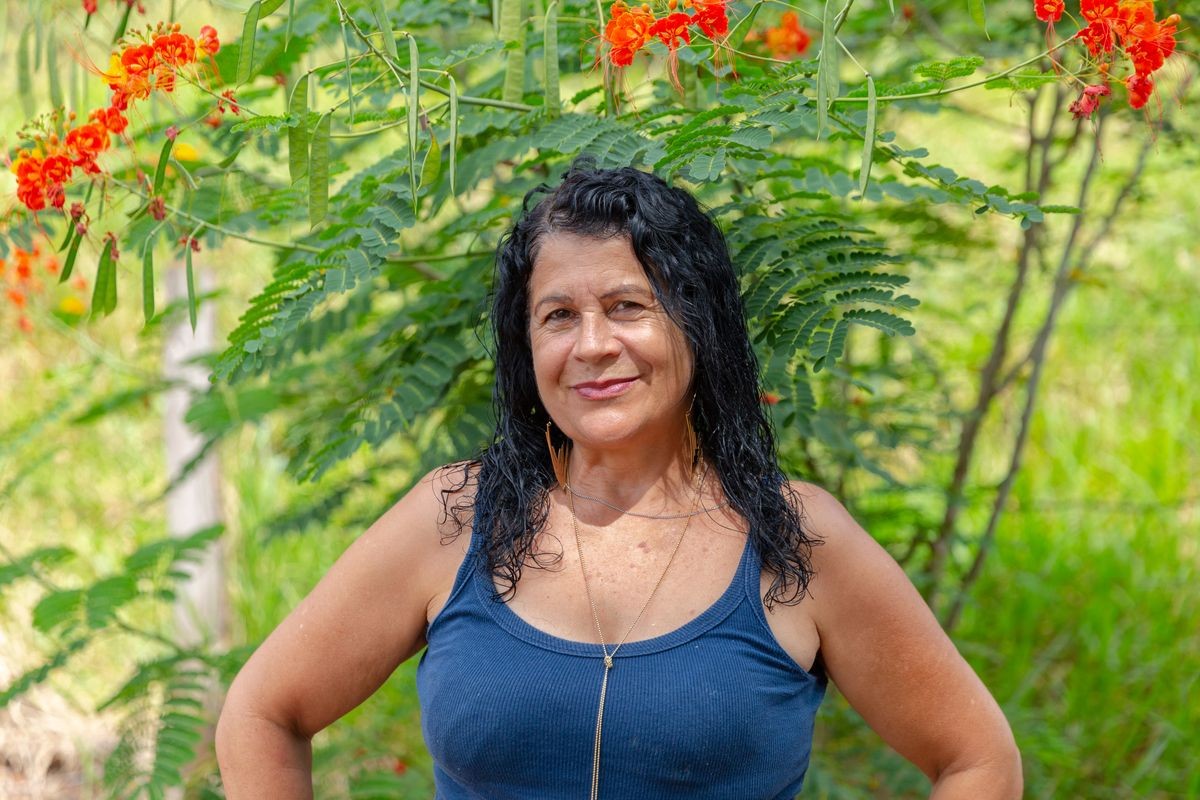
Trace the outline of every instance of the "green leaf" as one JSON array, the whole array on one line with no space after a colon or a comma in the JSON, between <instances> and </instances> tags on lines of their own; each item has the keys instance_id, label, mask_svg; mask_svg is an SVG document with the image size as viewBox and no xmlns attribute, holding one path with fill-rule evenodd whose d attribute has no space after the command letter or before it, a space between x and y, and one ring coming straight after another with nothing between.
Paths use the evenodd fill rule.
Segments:
<instances>
[{"instance_id":1,"label":"green leaf","mask_svg":"<svg viewBox=\"0 0 1200 800\"><path fill-rule=\"evenodd\" d=\"M189 242L185 242L184 248L185 250L185 263L187 298L189 320L192 331L195 332L197 323L197 307L193 268L193 250Z\"/></svg>"},{"instance_id":2,"label":"green leaf","mask_svg":"<svg viewBox=\"0 0 1200 800\"><path fill-rule=\"evenodd\" d=\"M458 143L458 94L456 82L452 75L448 75L450 89L449 93L450 137L449 168L449 186L451 195L456 195L456 158Z\"/></svg>"},{"instance_id":3,"label":"green leaf","mask_svg":"<svg viewBox=\"0 0 1200 800\"><path fill-rule=\"evenodd\" d=\"M558 44L557 28L558 6L558 0L553 0L549 5L545 14L543 51L544 91L545 96L544 107L548 116L553 117L558 116L561 112L561 101L559 83Z\"/></svg>"},{"instance_id":4,"label":"green leaf","mask_svg":"<svg viewBox=\"0 0 1200 800\"><path fill-rule=\"evenodd\" d=\"M966 56L964 57L957 57L944 62L928 62L914 67L913 71L916 75L940 82L944 82L954 78L971 76L984 64L984 58L977 56Z\"/></svg>"},{"instance_id":5,"label":"green leaf","mask_svg":"<svg viewBox=\"0 0 1200 800\"><path fill-rule=\"evenodd\" d=\"M986 37L990 39L987 31L986 18L986 11L985 0L968 0L968 10L971 17L980 27L983 31Z\"/></svg>"},{"instance_id":6,"label":"green leaf","mask_svg":"<svg viewBox=\"0 0 1200 800\"><path fill-rule=\"evenodd\" d=\"M17 677L0 695L0 708L5 707L10 701L24 693L34 686L43 682L54 671L63 667L71 656L83 648L91 640L85 636L74 640L53 656L38 666Z\"/></svg>"},{"instance_id":7,"label":"green leaf","mask_svg":"<svg viewBox=\"0 0 1200 800\"><path fill-rule=\"evenodd\" d=\"M117 575L98 581L86 591L85 612L87 623L93 629L102 628L110 622L119 608L138 596L135 579L128 575Z\"/></svg>"},{"instance_id":8,"label":"green leaf","mask_svg":"<svg viewBox=\"0 0 1200 800\"><path fill-rule=\"evenodd\" d=\"M32 619L33 627L40 632L47 633L69 622L82 621L86 599L84 590L78 589L56 591L46 595L34 608Z\"/></svg>"},{"instance_id":9,"label":"green leaf","mask_svg":"<svg viewBox=\"0 0 1200 800\"><path fill-rule=\"evenodd\" d=\"M68 548L60 546L40 548L16 558L12 562L0 563L0 588L8 585L21 578L30 577L36 577L39 573L36 568L52 566L67 560L75 555L73 551Z\"/></svg>"},{"instance_id":10,"label":"green leaf","mask_svg":"<svg viewBox=\"0 0 1200 800\"><path fill-rule=\"evenodd\" d=\"M692 181L697 182L715 181L719 179L725 166L726 157L724 148L719 148L711 153L699 153L692 161L689 168L689 174Z\"/></svg>"},{"instance_id":11,"label":"green leaf","mask_svg":"<svg viewBox=\"0 0 1200 800\"><path fill-rule=\"evenodd\" d=\"M243 120L232 125L229 129L231 133L254 132L277 133L292 121L289 116L281 115L260 115Z\"/></svg>"},{"instance_id":12,"label":"green leaf","mask_svg":"<svg viewBox=\"0 0 1200 800\"><path fill-rule=\"evenodd\" d=\"M876 90L873 78L868 74L867 79L868 102L867 109L867 118L864 130L864 143L860 173L859 191L860 199L864 198L869 181L873 161L875 137L876 133L877 109Z\"/></svg>"},{"instance_id":13,"label":"green leaf","mask_svg":"<svg viewBox=\"0 0 1200 800\"><path fill-rule=\"evenodd\" d=\"M265 18L282 6L284 0L262 0L258 14L259 19Z\"/></svg>"},{"instance_id":14,"label":"green leaf","mask_svg":"<svg viewBox=\"0 0 1200 800\"><path fill-rule=\"evenodd\" d=\"M97 273L91 305L93 314L98 313L108 315L115 309L117 302L116 267L113 255L114 242L106 238L102 245L102 250Z\"/></svg>"},{"instance_id":15,"label":"green leaf","mask_svg":"<svg viewBox=\"0 0 1200 800\"><path fill-rule=\"evenodd\" d=\"M1020 91L1035 90L1047 84L1059 82L1059 76L1051 72L1018 72L984 84L985 88L991 90L1013 90Z\"/></svg>"},{"instance_id":16,"label":"green leaf","mask_svg":"<svg viewBox=\"0 0 1200 800\"><path fill-rule=\"evenodd\" d=\"M864 309L860 308L847 311L844 317L844 321L876 328L889 335L896 335L911 336L915 334L915 329L909 321L883 310L877 309Z\"/></svg>"},{"instance_id":17,"label":"green leaf","mask_svg":"<svg viewBox=\"0 0 1200 800\"><path fill-rule=\"evenodd\" d=\"M1040 206L1041 210L1045 213L1071 214L1076 215L1081 213L1081 208L1077 206L1049 204Z\"/></svg>"},{"instance_id":18,"label":"green leaf","mask_svg":"<svg viewBox=\"0 0 1200 800\"><path fill-rule=\"evenodd\" d=\"M398 58L398 53L394 33L385 9L381 0L371 0L371 10L382 36L384 49L390 58L394 61Z\"/></svg>"},{"instance_id":19,"label":"green leaf","mask_svg":"<svg viewBox=\"0 0 1200 800\"><path fill-rule=\"evenodd\" d=\"M521 102L524 93L525 51L524 0L500 0L501 8L499 38L506 44L507 58L502 91L502 99L509 102Z\"/></svg>"},{"instance_id":20,"label":"green leaf","mask_svg":"<svg viewBox=\"0 0 1200 800\"><path fill-rule=\"evenodd\" d=\"M293 21L295 14L295 0L289 0L288 14L285 33L284 50L287 51L289 47L292 34Z\"/></svg>"},{"instance_id":21,"label":"green leaf","mask_svg":"<svg viewBox=\"0 0 1200 800\"><path fill-rule=\"evenodd\" d=\"M261 0L256 0L247 11L244 23L237 65L236 78L237 84L242 84L249 80L253 69L254 49L258 23L262 5Z\"/></svg>"},{"instance_id":22,"label":"green leaf","mask_svg":"<svg viewBox=\"0 0 1200 800\"><path fill-rule=\"evenodd\" d=\"M75 234L68 251L62 271L59 279L59 283L65 282L71 275L77 258L79 247L83 238L76 227L72 223L72 230Z\"/></svg>"},{"instance_id":23,"label":"green leaf","mask_svg":"<svg viewBox=\"0 0 1200 800\"><path fill-rule=\"evenodd\" d=\"M156 167L153 184L152 194L156 196L161 194L162 186L164 182L167 164L174 143L174 139L167 137L161 150L159 159Z\"/></svg>"},{"instance_id":24,"label":"green leaf","mask_svg":"<svg viewBox=\"0 0 1200 800\"><path fill-rule=\"evenodd\" d=\"M216 524L196 531L184 537L168 537L143 545L125 558L124 566L128 573L139 576L145 576L157 571L168 572L183 562L195 562L199 560L208 546L221 535L224 529L223 524Z\"/></svg>"},{"instance_id":25,"label":"green leaf","mask_svg":"<svg viewBox=\"0 0 1200 800\"><path fill-rule=\"evenodd\" d=\"M420 175L420 187L432 186L436 181L440 174L441 166L441 157L439 144L435 136L434 137L424 160Z\"/></svg>"},{"instance_id":26,"label":"green leaf","mask_svg":"<svg viewBox=\"0 0 1200 800\"><path fill-rule=\"evenodd\" d=\"M817 90L818 122L817 136L818 140L828 125L828 112L834 98L838 96L840 88L839 72L840 66L840 55L836 40L836 21L835 0L825 0L822 22L822 45L818 60Z\"/></svg>"},{"instance_id":27,"label":"green leaf","mask_svg":"<svg viewBox=\"0 0 1200 800\"><path fill-rule=\"evenodd\" d=\"M407 123L410 191L415 216L418 206L416 161L420 126L419 121L419 107L420 91L419 68L420 63L418 47L415 37L408 35L409 60L408 105L407 110L408 114Z\"/></svg>"},{"instance_id":28,"label":"green leaf","mask_svg":"<svg viewBox=\"0 0 1200 800\"><path fill-rule=\"evenodd\" d=\"M59 68L57 62L57 48L52 47L47 49L46 58L47 63L46 65L48 81L48 91L51 104L56 109L64 104L63 97L59 74Z\"/></svg>"},{"instance_id":29,"label":"green leaf","mask_svg":"<svg viewBox=\"0 0 1200 800\"><path fill-rule=\"evenodd\" d=\"M143 253L142 268L143 308L145 321L148 325L154 316L155 301L154 290L153 255L153 245L148 241Z\"/></svg>"},{"instance_id":30,"label":"green leaf","mask_svg":"<svg viewBox=\"0 0 1200 800\"><path fill-rule=\"evenodd\" d=\"M30 57L29 46L29 41L32 30L32 25L28 23L22 31L18 42L16 58L18 92L26 117L32 117L35 111L32 84L32 72L29 62Z\"/></svg>"},{"instance_id":31,"label":"green leaf","mask_svg":"<svg viewBox=\"0 0 1200 800\"><path fill-rule=\"evenodd\" d=\"M309 164L309 214L310 228L314 228L324 220L328 209L330 136L331 115L327 112L320 117L314 130L311 142L311 152Z\"/></svg>"},{"instance_id":32,"label":"green leaf","mask_svg":"<svg viewBox=\"0 0 1200 800\"><path fill-rule=\"evenodd\" d=\"M309 140L307 124L308 116L308 93L310 76L306 73L294 84L289 102L289 115L296 118L296 123L288 129L288 153L289 175L293 184L307 174L309 158Z\"/></svg>"},{"instance_id":33,"label":"green leaf","mask_svg":"<svg viewBox=\"0 0 1200 800\"><path fill-rule=\"evenodd\" d=\"M736 51L741 49L749 32L752 30L754 21L758 13L764 2L756 2L747 16L737 22L737 28L744 28L736 38L730 42L732 49Z\"/></svg>"},{"instance_id":34,"label":"green leaf","mask_svg":"<svg viewBox=\"0 0 1200 800\"><path fill-rule=\"evenodd\" d=\"M122 16L114 30L113 36L111 42L114 47L116 46L127 30L130 17L134 6L138 4L135 3L128 3L124 9Z\"/></svg>"}]
</instances>

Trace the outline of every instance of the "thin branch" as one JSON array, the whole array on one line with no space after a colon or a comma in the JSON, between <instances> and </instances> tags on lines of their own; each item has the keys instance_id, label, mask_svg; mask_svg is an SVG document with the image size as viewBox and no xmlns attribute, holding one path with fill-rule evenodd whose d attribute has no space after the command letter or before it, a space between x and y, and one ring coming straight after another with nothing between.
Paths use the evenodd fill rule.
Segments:
<instances>
[{"instance_id":1,"label":"thin branch","mask_svg":"<svg viewBox=\"0 0 1200 800\"><path fill-rule=\"evenodd\" d=\"M375 57L381 60L397 80L400 86L406 86L411 72L402 68L385 53L374 46L368 36L346 10L342 0L335 0L339 13L355 34ZM475 105L527 112L537 110L534 106L525 104L468 95L458 95L459 104ZM418 74L418 85L449 98L450 91L430 81L420 79Z\"/></svg>"},{"instance_id":2,"label":"thin branch","mask_svg":"<svg viewBox=\"0 0 1200 800\"><path fill-rule=\"evenodd\" d=\"M997 379L1006 358L1016 314L1024 292L1032 254L1039 237L1040 229L1031 224L1023 233L1017 259L1016 270L1008 295L1003 316L994 338L992 350L981 372L979 390L974 408L965 417L960 435L955 464L950 483L946 490L946 507L942 522L931 542L931 556L925 571L924 594L933 606L948 561L951 544L956 535L958 517L965 499L964 491L978 438L988 411L998 392ZM1045 135L1036 135L1036 126L1032 121L1026 159L1032 161L1037 156L1042 166L1036 182L1039 195L1052 181L1046 154L1054 138L1054 128L1063 97L1056 86Z\"/></svg>"},{"instance_id":3,"label":"thin branch","mask_svg":"<svg viewBox=\"0 0 1200 800\"><path fill-rule=\"evenodd\" d=\"M235 231L196 216L169 205L164 205L165 210L180 218L203 226L213 231L228 237L240 239L252 243L283 250L296 250L316 254L325 252L318 248L298 243L275 242ZM145 200L151 199L148 194L130 185L112 178L112 183Z\"/></svg>"},{"instance_id":4,"label":"thin branch","mask_svg":"<svg viewBox=\"0 0 1200 800\"><path fill-rule=\"evenodd\" d=\"M1020 69L1047 57L1073 40L1067 39L1051 48L998 73L992 73L978 80L955 86L941 88L924 92L900 95L882 95L877 97L876 101L890 101L916 99L941 96L981 86L1008 76ZM868 97L850 97L845 96L832 99L830 103L864 103L868 102Z\"/></svg>"},{"instance_id":5,"label":"thin branch","mask_svg":"<svg viewBox=\"0 0 1200 800\"><path fill-rule=\"evenodd\" d=\"M1031 424L1049 341L1063 303L1074 283L1071 267L1075 260L1075 249L1084 220L1090 186L1100 160L1104 115L1099 115L1097 121L1093 150L1080 185L1077 205L1082 210L1075 218L1061 253L1052 296L1042 325L1030 352L1032 368L1018 429L1007 472L1000 484L992 505L991 513L974 558L958 589L956 596L944 621L944 629L951 631L960 618L969 591L979 577L994 540L997 527L1021 464L1021 460Z\"/></svg>"}]
</instances>

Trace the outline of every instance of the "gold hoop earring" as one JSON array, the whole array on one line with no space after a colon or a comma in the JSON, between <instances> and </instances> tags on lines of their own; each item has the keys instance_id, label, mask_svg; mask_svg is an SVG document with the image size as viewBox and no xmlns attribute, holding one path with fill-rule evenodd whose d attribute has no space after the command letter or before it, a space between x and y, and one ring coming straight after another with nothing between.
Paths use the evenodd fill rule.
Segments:
<instances>
[{"instance_id":1,"label":"gold hoop earring","mask_svg":"<svg viewBox=\"0 0 1200 800\"><path fill-rule=\"evenodd\" d=\"M685 419L684 450L690 454L691 467L694 471L698 464L701 456L698 438L692 419L692 407L690 407Z\"/></svg>"},{"instance_id":2,"label":"gold hoop earring","mask_svg":"<svg viewBox=\"0 0 1200 800\"><path fill-rule=\"evenodd\" d=\"M559 487L565 490L568 486L569 449L565 444L559 449L554 446L551 435L551 421L547 421L545 436L552 469Z\"/></svg>"}]
</instances>

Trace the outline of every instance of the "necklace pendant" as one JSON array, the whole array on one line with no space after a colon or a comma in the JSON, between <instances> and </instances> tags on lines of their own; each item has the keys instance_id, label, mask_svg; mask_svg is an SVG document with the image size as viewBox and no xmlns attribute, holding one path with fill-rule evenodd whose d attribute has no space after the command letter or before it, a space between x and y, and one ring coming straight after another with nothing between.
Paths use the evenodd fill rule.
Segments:
<instances>
[{"instance_id":1,"label":"necklace pendant","mask_svg":"<svg viewBox=\"0 0 1200 800\"><path fill-rule=\"evenodd\" d=\"M614 665L612 656L608 655L604 655L604 662L606 670L611 669Z\"/></svg>"}]
</instances>

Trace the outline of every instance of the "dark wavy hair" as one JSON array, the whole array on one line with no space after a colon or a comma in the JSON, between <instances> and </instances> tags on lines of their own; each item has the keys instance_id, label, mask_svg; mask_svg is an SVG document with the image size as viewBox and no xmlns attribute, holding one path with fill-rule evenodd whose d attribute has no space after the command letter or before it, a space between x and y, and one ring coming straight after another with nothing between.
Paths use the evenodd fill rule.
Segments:
<instances>
[{"instance_id":1,"label":"dark wavy hair","mask_svg":"<svg viewBox=\"0 0 1200 800\"><path fill-rule=\"evenodd\" d=\"M549 490L556 484L544 438L548 416L537 391L529 335L529 280L543 237L559 232L595 238L626 237L667 315L682 329L694 355L692 419L701 449L720 482L730 506L746 520L749 534L765 566L776 575L765 602L796 603L805 596L812 573L810 550L819 540L802 529L800 502L778 465L772 426L763 406L758 364L749 338L736 275L723 234L687 191L672 187L658 177L632 168L597 169L589 159L576 159L557 186L542 184L526 193L520 215L502 239L497 252L490 320L494 337L495 384L493 394L496 428L492 443L475 460L461 464L460 479L444 495L458 500L447 512L462 530L469 524L482 534L482 551L503 599L512 596L524 565L548 566L561 556L535 549L535 538L545 525L549 509ZM472 494L460 491L474 483Z\"/></svg>"}]
</instances>

